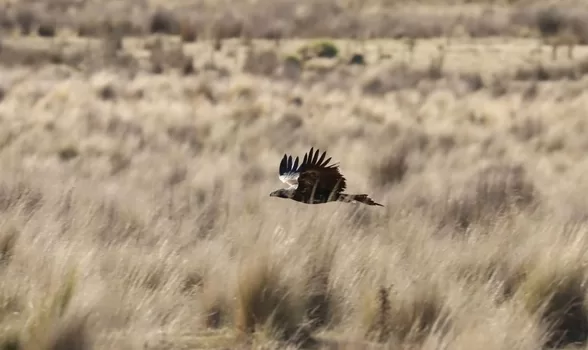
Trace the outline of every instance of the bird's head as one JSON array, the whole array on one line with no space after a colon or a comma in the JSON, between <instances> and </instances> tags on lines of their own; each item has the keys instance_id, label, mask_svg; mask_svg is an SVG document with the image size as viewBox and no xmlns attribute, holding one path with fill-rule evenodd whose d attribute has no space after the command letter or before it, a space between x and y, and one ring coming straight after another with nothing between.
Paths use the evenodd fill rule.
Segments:
<instances>
[{"instance_id":1,"label":"bird's head","mask_svg":"<svg viewBox=\"0 0 588 350\"><path fill-rule=\"evenodd\" d=\"M292 191L290 191L286 189L279 189L270 193L270 197L289 198L293 197L292 196Z\"/></svg>"}]
</instances>

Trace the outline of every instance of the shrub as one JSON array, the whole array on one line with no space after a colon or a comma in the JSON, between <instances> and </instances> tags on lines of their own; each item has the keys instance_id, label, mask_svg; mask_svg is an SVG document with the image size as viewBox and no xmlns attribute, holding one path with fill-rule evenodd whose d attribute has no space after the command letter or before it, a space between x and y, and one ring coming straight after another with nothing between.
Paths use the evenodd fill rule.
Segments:
<instances>
[{"instance_id":1,"label":"shrub","mask_svg":"<svg viewBox=\"0 0 588 350\"><path fill-rule=\"evenodd\" d=\"M357 54L352 55L352 56L349 61L349 64L352 65L364 65L366 64L365 60L364 55L355 53Z\"/></svg>"},{"instance_id":2,"label":"shrub","mask_svg":"<svg viewBox=\"0 0 588 350\"><path fill-rule=\"evenodd\" d=\"M282 70L282 75L289 79L296 80L299 78L302 73L303 67L303 62L298 56L294 55L288 55L285 59L283 63Z\"/></svg>"},{"instance_id":3,"label":"shrub","mask_svg":"<svg viewBox=\"0 0 588 350\"><path fill-rule=\"evenodd\" d=\"M300 307L290 293L287 287L281 280L281 273L275 263L266 257L257 257L243 263L239 271L235 311L235 325L242 334L251 334L258 331L263 331L267 332L276 339L296 342L307 340L302 325L304 308Z\"/></svg>"},{"instance_id":4,"label":"shrub","mask_svg":"<svg viewBox=\"0 0 588 350\"><path fill-rule=\"evenodd\" d=\"M271 50L266 50L259 52L254 51L250 50L246 57L245 64L244 62L243 70L248 73L258 75L267 75L265 76L273 75L276 70L280 64L279 59L275 51Z\"/></svg>"},{"instance_id":5,"label":"shrub","mask_svg":"<svg viewBox=\"0 0 588 350\"><path fill-rule=\"evenodd\" d=\"M37 29L37 34L42 37L54 37L56 33L55 23L43 22L45 23L41 23Z\"/></svg>"},{"instance_id":6,"label":"shrub","mask_svg":"<svg viewBox=\"0 0 588 350\"><path fill-rule=\"evenodd\" d=\"M149 25L149 29L150 33L177 34L179 33L180 26L178 21L175 15L167 10L157 9L152 15L150 19Z\"/></svg>"},{"instance_id":7,"label":"shrub","mask_svg":"<svg viewBox=\"0 0 588 350\"><path fill-rule=\"evenodd\" d=\"M364 317L364 327L366 327L366 337L380 342L387 342L393 339L402 342L417 344L422 343L427 336L432 333L446 330L450 324L451 320L445 306L441 291L430 286L414 285L414 293L405 293L398 295L391 293L384 287L379 287L376 295L365 296L369 299L362 310Z\"/></svg>"},{"instance_id":8,"label":"shrub","mask_svg":"<svg viewBox=\"0 0 588 350\"><path fill-rule=\"evenodd\" d=\"M448 224L465 229L475 222L494 220L499 216L512 211L514 212L525 209L533 209L538 203L539 197L535 185L527 176L526 170L520 165L495 164L481 169L466 183L461 191L457 196L450 198L441 219L441 226Z\"/></svg>"},{"instance_id":9,"label":"shrub","mask_svg":"<svg viewBox=\"0 0 588 350\"><path fill-rule=\"evenodd\" d=\"M334 58L338 56L339 51L337 47L334 43L328 42L319 42L314 45L314 49L318 57L329 58Z\"/></svg>"},{"instance_id":10,"label":"shrub","mask_svg":"<svg viewBox=\"0 0 588 350\"><path fill-rule=\"evenodd\" d=\"M582 269L573 266L566 267L550 262L551 267L541 264L530 268L525 279L517 292L518 297L522 298L524 304L528 311L539 316L548 333L545 345L551 348L556 347L564 347L571 344L585 344L588 339L588 311L586 307L585 286L586 277Z\"/></svg>"},{"instance_id":11,"label":"shrub","mask_svg":"<svg viewBox=\"0 0 588 350\"><path fill-rule=\"evenodd\" d=\"M326 41L322 41L320 42L316 42L310 45L305 45L298 49L298 53L303 60L307 60L314 57L329 58L334 58L338 56L339 52L337 46L333 43Z\"/></svg>"}]
</instances>

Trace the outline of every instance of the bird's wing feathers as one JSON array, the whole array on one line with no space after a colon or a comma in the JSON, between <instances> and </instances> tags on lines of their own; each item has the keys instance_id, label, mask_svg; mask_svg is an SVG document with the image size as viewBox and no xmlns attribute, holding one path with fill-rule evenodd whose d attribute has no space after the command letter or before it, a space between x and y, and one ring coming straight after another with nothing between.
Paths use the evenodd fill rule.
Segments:
<instances>
[{"instance_id":1,"label":"bird's wing feathers","mask_svg":"<svg viewBox=\"0 0 588 350\"><path fill-rule=\"evenodd\" d=\"M346 187L346 179L339 173L338 164L329 164L331 158L326 159L326 152L320 153L318 149L311 148L309 152L305 153L302 161L299 165L299 157L294 158L290 155L284 155L280 163L279 172L279 179L290 186L290 188L296 188L299 193L310 194L313 190L317 193L328 192L342 192Z\"/></svg>"},{"instance_id":2,"label":"bird's wing feathers","mask_svg":"<svg viewBox=\"0 0 588 350\"><path fill-rule=\"evenodd\" d=\"M281 161L279 169L279 179L283 182L287 184L291 187L296 187L298 184L298 178L300 174L298 170L299 166L298 167L299 159L297 156L294 162L292 156L284 155Z\"/></svg>"},{"instance_id":3,"label":"bird's wing feathers","mask_svg":"<svg viewBox=\"0 0 588 350\"><path fill-rule=\"evenodd\" d=\"M331 165L327 166L331 158L324 160L326 156L326 151L322 153L319 159L319 149L314 153L312 147L309 152L304 155L303 161L299 167L299 171L302 172L306 170L315 170L313 169L319 170L323 169L336 168L338 165Z\"/></svg>"},{"instance_id":4,"label":"bird's wing feathers","mask_svg":"<svg viewBox=\"0 0 588 350\"><path fill-rule=\"evenodd\" d=\"M322 192L342 192L346 187L346 179L340 174L337 163L329 165L331 158L325 160L326 152L324 152L319 156L319 150L314 151L312 147L309 152L305 154L302 162L298 169L299 174L298 179L298 190L302 192L311 192L316 185L315 191Z\"/></svg>"}]
</instances>

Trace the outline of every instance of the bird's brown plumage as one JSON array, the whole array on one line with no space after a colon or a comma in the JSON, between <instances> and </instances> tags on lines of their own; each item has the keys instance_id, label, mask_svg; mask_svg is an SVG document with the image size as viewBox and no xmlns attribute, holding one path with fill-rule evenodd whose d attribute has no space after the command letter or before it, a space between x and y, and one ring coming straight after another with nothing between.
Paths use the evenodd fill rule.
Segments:
<instances>
[{"instance_id":1,"label":"bird's brown plumage","mask_svg":"<svg viewBox=\"0 0 588 350\"><path fill-rule=\"evenodd\" d=\"M289 198L296 201L312 204L326 203L332 201L338 201L351 202L356 201L370 205L381 205L373 201L366 195L349 195L343 193L347 186L345 177L340 172L337 164L333 164L329 165L331 158L325 160L326 152L320 154L319 150L314 151L312 147L309 152L305 154L302 162L298 166L299 160L297 156L294 160L292 156L284 155L281 161L279 170L280 178L283 182L289 184L290 188L275 191L269 195L284 198Z\"/></svg>"}]
</instances>

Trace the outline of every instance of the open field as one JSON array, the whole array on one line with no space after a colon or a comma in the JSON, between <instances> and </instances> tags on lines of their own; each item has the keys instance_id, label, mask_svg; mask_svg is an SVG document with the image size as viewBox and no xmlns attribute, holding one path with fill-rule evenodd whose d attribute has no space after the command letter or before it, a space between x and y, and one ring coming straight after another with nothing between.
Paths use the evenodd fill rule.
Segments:
<instances>
[{"instance_id":1,"label":"open field","mask_svg":"<svg viewBox=\"0 0 588 350\"><path fill-rule=\"evenodd\" d=\"M456 15L466 13L477 16L488 4L416 1L406 8L408 19L437 13L435 29L424 34L414 20L397 23L402 33L395 39L348 39L356 29L334 36L333 27L305 27L308 33L268 31L249 22L231 35L202 14L225 6L217 3L176 1L166 30L154 30L151 14L159 3L145 1L144 12L125 12L137 27L119 24L101 32L80 15L96 13L99 3L79 2L78 15L59 15L39 2L13 1L3 14L0 58L0 349L232 349L236 348L395 349L588 349L588 157L588 47L578 2L557 3L563 29L554 34L540 28L533 1L495 4L497 24L492 31L477 35L471 19L457 33L444 30ZM284 153L302 156L311 146L328 152L347 179L349 193L367 193L384 208L338 203L311 206L267 196L280 186L277 166ZM395 9L384 0L372 0L357 12L357 26L369 28L371 8ZM265 16L289 29L287 1L275 1L276 13L260 12L259 24ZM233 10L245 18L268 1L238 3ZM354 14L351 1L342 12L333 11L333 24ZM116 2L107 2L101 15L116 14ZM395 36L389 27L377 27L381 36ZM514 14L529 14L526 22L513 21ZM306 0L296 6L318 6L316 1ZM562 44L555 53L551 44Z\"/></svg>"}]
</instances>

